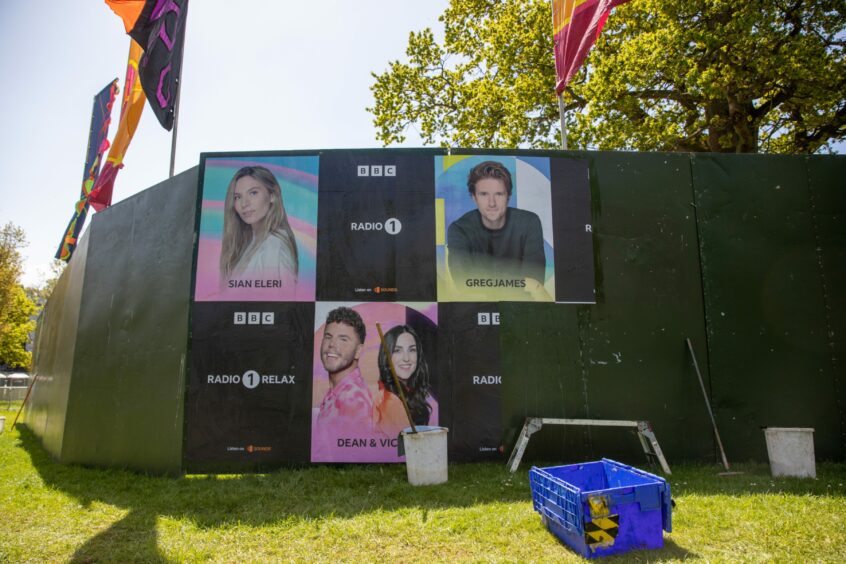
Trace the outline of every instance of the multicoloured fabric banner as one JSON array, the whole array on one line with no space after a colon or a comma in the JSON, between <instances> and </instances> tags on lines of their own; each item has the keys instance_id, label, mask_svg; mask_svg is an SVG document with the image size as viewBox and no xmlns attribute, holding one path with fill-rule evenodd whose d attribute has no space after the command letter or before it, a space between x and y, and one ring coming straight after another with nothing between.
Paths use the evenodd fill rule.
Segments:
<instances>
[{"instance_id":1,"label":"multicoloured fabric banner","mask_svg":"<svg viewBox=\"0 0 846 564\"><path fill-rule=\"evenodd\" d=\"M143 52L140 46L135 40L131 40L119 122L117 131L110 148L108 156L102 170L88 199L91 206L98 212L111 205L114 184L118 171L123 168L123 159L137 127L144 108L145 95L141 86L138 70L139 61Z\"/></svg>"},{"instance_id":2,"label":"multicoloured fabric banner","mask_svg":"<svg viewBox=\"0 0 846 564\"><path fill-rule=\"evenodd\" d=\"M589 51L596 41L611 11L615 7L630 0L553 0L552 6L555 48L554 46L557 80L555 93L560 94L582 65Z\"/></svg>"},{"instance_id":3,"label":"multicoloured fabric banner","mask_svg":"<svg viewBox=\"0 0 846 564\"><path fill-rule=\"evenodd\" d=\"M126 31L142 48L144 52L139 65L139 72L142 87L159 122L166 130L171 130L173 126L175 104L178 91L178 82L180 74L188 0L105 0L106 4L123 20Z\"/></svg>"},{"instance_id":4,"label":"multicoloured fabric banner","mask_svg":"<svg viewBox=\"0 0 846 564\"><path fill-rule=\"evenodd\" d=\"M99 175L102 155L109 148L108 132L112 107L118 91L118 79L114 80L98 93L94 98L88 145L81 189L80 198L75 205L74 213L66 229L65 234L54 258L68 262L73 254L79 234L82 230L89 206L88 198Z\"/></svg>"}]
</instances>

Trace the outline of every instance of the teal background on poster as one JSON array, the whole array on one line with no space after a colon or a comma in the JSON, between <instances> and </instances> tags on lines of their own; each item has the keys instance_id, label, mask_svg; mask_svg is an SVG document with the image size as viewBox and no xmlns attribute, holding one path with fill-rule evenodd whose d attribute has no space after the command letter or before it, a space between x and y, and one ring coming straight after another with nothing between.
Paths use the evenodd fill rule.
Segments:
<instances>
[{"instance_id":1,"label":"teal background on poster","mask_svg":"<svg viewBox=\"0 0 846 564\"><path fill-rule=\"evenodd\" d=\"M194 299L198 301L258 301L278 298L282 295L288 301L313 301L315 294L317 224L317 198L319 157L315 155L282 156L260 156L213 158L203 161L201 174L202 178L198 252L196 264ZM227 190L231 180L238 170L246 166L264 166L274 175L280 186L284 208L293 231L298 251L298 288L280 292L263 289L240 289L221 291L220 268L221 242L224 230L224 209Z\"/></svg>"}]
</instances>

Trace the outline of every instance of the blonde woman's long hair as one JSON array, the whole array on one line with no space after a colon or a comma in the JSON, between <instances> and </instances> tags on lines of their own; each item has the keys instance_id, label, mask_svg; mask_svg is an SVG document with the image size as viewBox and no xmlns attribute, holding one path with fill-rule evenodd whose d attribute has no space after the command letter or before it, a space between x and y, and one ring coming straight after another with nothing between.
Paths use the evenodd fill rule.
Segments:
<instances>
[{"instance_id":1,"label":"blonde woman's long hair","mask_svg":"<svg viewBox=\"0 0 846 564\"><path fill-rule=\"evenodd\" d=\"M260 228L257 232L255 249L266 237L273 235L278 236L287 244L294 259L294 276L298 276L298 255L296 241L285 210L280 185L270 170L261 166L247 166L237 171L230 182L226 194L224 210L224 225L220 263L221 282L229 279L253 238L253 229L240 218L235 209L234 202L234 193L236 182L245 177L250 177L256 180L267 189L271 196L270 209L263 219Z\"/></svg>"}]
</instances>

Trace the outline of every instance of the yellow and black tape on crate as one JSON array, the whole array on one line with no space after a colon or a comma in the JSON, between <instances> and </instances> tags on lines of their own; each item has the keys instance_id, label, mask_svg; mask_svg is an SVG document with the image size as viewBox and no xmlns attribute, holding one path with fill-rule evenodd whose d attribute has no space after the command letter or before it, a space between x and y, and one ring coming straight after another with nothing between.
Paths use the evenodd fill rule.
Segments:
<instances>
[{"instance_id":1,"label":"yellow and black tape on crate","mask_svg":"<svg viewBox=\"0 0 846 564\"><path fill-rule=\"evenodd\" d=\"M593 521L585 523L585 540L587 545L595 547L602 546L609 546L613 545L619 531L619 515L609 515L608 517L596 518Z\"/></svg>"}]
</instances>

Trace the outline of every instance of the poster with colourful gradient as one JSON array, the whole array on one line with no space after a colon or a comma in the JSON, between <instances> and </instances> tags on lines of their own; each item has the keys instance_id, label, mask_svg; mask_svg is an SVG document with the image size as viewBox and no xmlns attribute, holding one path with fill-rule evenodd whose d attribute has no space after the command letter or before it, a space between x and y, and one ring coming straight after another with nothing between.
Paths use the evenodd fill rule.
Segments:
<instances>
[{"instance_id":1,"label":"poster with colourful gradient","mask_svg":"<svg viewBox=\"0 0 846 564\"><path fill-rule=\"evenodd\" d=\"M555 301L555 268L550 163L548 157L497 155L443 155L435 157L435 177L436 247L438 302Z\"/></svg>"},{"instance_id":2,"label":"poster with colourful gradient","mask_svg":"<svg viewBox=\"0 0 846 564\"><path fill-rule=\"evenodd\" d=\"M425 302L365 303L317 302L315 312L313 364L311 462L399 462L405 459L398 455L398 435L409 423L384 355L380 358L380 339L377 327L379 323L391 352L395 370L413 418L416 425L439 425L439 384L437 354L437 303Z\"/></svg>"},{"instance_id":3,"label":"poster with colourful gradient","mask_svg":"<svg viewBox=\"0 0 846 564\"><path fill-rule=\"evenodd\" d=\"M194 301L314 301L315 289L319 157L315 155L285 155L281 156L261 156L203 157L201 165L202 177L201 210Z\"/></svg>"}]
</instances>

